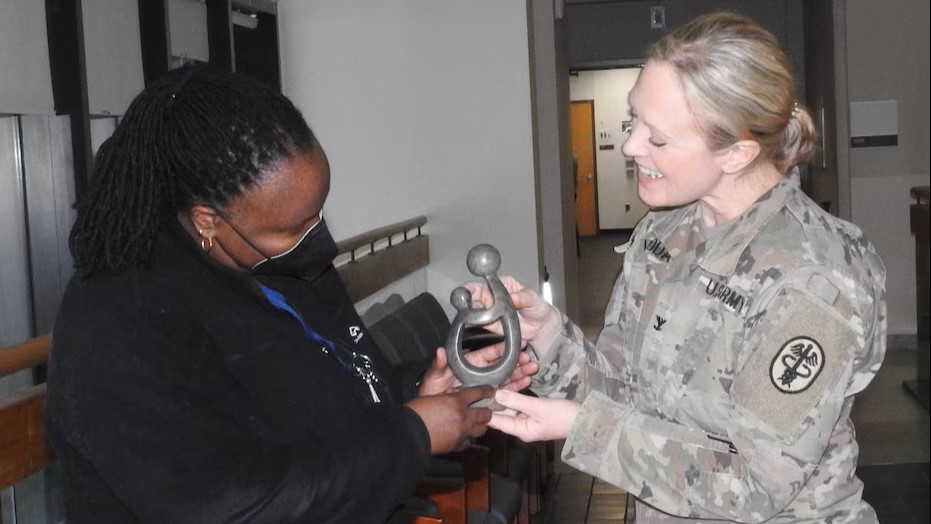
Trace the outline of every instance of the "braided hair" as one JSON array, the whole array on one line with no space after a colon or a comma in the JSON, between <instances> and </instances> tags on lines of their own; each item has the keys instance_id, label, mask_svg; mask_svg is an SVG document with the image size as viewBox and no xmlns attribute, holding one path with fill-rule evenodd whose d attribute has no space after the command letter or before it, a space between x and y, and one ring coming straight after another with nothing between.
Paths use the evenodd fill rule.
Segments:
<instances>
[{"instance_id":1,"label":"braided hair","mask_svg":"<svg viewBox=\"0 0 931 524\"><path fill-rule=\"evenodd\" d=\"M95 158L95 177L87 197L78 203L78 217L68 240L77 272L84 277L103 271L119 272L146 265L162 225L196 203L202 203L220 210L255 184L278 162L300 152L313 150L315 140L302 115L287 98L259 81L206 65L190 65L169 72L148 87L135 98L112 136L102 144Z\"/></svg>"}]
</instances>

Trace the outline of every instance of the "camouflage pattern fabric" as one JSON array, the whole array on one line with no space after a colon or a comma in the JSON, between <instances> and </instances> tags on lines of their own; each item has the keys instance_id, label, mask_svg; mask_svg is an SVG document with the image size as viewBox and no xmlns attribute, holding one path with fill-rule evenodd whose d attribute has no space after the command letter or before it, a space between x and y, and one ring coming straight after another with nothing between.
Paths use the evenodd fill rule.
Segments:
<instances>
[{"instance_id":1,"label":"camouflage pattern fabric","mask_svg":"<svg viewBox=\"0 0 931 524\"><path fill-rule=\"evenodd\" d=\"M637 496L637 523L718 520L745 522L877 522L874 510L861 500L862 484L855 475L858 449L849 415L854 395L867 386L881 365L886 345L885 270L875 251L855 226L827 214L799 190L796 176L781 181L738 218L713 228L704 227L697 205L650 213L638 224L607 309L604 328L595 344L585 341L579 328L566 320L551 347L541 353L541 369L532 388L541 395L579 400L583 404L563 450L563 461Z\"/></svg>"}]
</instances>

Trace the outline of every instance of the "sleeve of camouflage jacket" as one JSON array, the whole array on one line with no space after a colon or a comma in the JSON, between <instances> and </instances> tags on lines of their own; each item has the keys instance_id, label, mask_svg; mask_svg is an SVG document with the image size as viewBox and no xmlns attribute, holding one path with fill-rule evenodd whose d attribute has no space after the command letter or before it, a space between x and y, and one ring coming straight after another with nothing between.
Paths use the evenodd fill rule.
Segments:
<instances>
[{"instance_id":1,"label":"sleeve of camouflage jacket","mask_svg":"<svg viewBox=\"0 0 931 524\"><path fill-rule=\"evenodd\" d=\"M531 390L540 397L562 398L580 401L586 397L579 389L612 392L612 397L616 399L629 397L629 370L625 355L628 318L624 302L628 288L628 265L636 250L637 240L653 223L653 211L638 222L627 243L631 248L625 256L623 274L615 281L605 315L605 325L599 336L598 347L586 340L581 329L570 321L566 315L561 313L561 326L556 336L550 343L548 348L533 348L540 359L540 370L533 379Z\"/></svg>"},{"instance_id":2,"label":"sleeve of camouflage jacket","mask_svg":"<svg viewBox=\"0 0 931 524\"><path fill-rule=\"evenodd\" d=\"M609 304L611 305L606 316L607 320L601 336L609 338L616 343L599 345L598 351L590 341L586 340L581 329L570 321L566 315L561 313L561 324L559 332L545 351L541 353L540 370L534 378L531 388L538 396L581 400L584 396L579 393L580 385L586 390L615 391L615 397L626 396L626 381L621 376L621 372L625 367L623 363L624 331L621 327L623 318L619 319L616 310L619 298L624 296L626 288L626 279L620 277L615 284Z\"/></svg>"},{"instance_id":3,"label":"sleeve of camouflage jacket","mask_svg":"<svg viewBox=\"0 0 931 524\"><path fill-rule=\"evenodd\" d=\"M794 272L762 295L749 316L757 322L747 329L734 381L728 393L733 406L723 434L710 438L707 432L638 410L623 389L586 388L588 379L603 380L605 367L589 347L567 343L576 339L574 331L558 343L551 361L584 362L575 371L582 380L578 398L585 399L563 450L564 462L623 488L657 509L676 515L762 523L791 504L824 456L838 456L828 452L837 423L848 416L851 396L865 387L878 369L885 349L885 304L881 288L854 285L850 276L816 270ZM787 391L780 379L775 362L795 363L796 340L802 335L821 350L818 362L810 365L810 380L804 390ZM559 378L566 385L570 380L566 373Z\"/></svg>"}]
</instances>

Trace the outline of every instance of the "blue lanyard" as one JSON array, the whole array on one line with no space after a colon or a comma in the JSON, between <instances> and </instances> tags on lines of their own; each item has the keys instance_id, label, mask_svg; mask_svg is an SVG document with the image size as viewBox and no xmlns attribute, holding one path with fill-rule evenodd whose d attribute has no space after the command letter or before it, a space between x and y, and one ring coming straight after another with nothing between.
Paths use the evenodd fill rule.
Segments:
<instances>
[{"instance_id":1,"label":"blue lanyard","mask_svg":"<svg viewBox=\"0 0 931 524\"><path fill-rule=\"evenodd\" d=\"M337 355L335 343L321 335L306 323L302 316L288 304L283 294L260 283L260 288L268 301L273 307L286 312L299 322L303 329L306 337L313 343L319 346L323 352L334 359L339 365L344 374L357 376L367 384L373 402L379 403L380 399L373 385L380 382L374 371L370 358L366 355L351 350L352 363L347 363Z\"/></svg>"},{"instance_id":2,"label":"blue lanyard","mask_svg":"<svg viewBox=\"0 0 931 524\"><path fill-rule=\"evenodd\" d=\"M269 303L276 308L288 313L299 322L303 329L307 338L312 342L320 347L323 352L334 359L339 363L341 371L350 375L354 373L352 365L346 363L337 355L335 344L321 335L306 323L302 316L288 304L285 298L281 293L261 284L258 284Z\"/></svg>"}]
</instances>

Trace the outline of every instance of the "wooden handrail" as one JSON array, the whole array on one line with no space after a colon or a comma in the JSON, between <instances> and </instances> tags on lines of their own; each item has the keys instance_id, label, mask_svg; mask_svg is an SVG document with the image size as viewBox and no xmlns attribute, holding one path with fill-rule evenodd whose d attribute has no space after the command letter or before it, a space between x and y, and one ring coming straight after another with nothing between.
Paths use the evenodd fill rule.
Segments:
<instances>
[{"instance_id":1,"label":"wooden handrail","mask_svg":"<svg viewBox=\"0 0 931 524\"><path fill-rule=\"evenodd\" d=\"M426 216L419 216L407 220L374 229L349 238L336 243L340 254L348 253L352 253L356 250L367 245L371 246L376 242L383 239L389 239L395 235L405 233L412 230L421 228L427 221Z\"/></svg>"},{"instance_id":2,"label":"wooden handrail","mask_svg":"<svg viewBox=\"0 0 931 524\"><path fill-rule=\"evenodd\" d=\"M420 230L427 222L425 215L414 218L372 230L342 241L337 244L340 255L349 255L348 260L338 261L336 266L343 280L351 300L355 303L383 289L387 286L413 273L429 264L429 237ZM367 248L367 252L357 256L356 250ZM393 238L399 235L404 236L396 241Z\"/></svg>"},{"instance_id":3,"label":"wooden handrail","mask_svg":"<svg viewBox=\"0 0 931 524\"><path fill-rule=\"evenodd\" d=\"M51 335L46 335L29 340L19 344L0 349L0 377L6 376L21 370L30 368L37 365L47 362L48 358L51 339Z\"/></svg>"}]
</instances>

